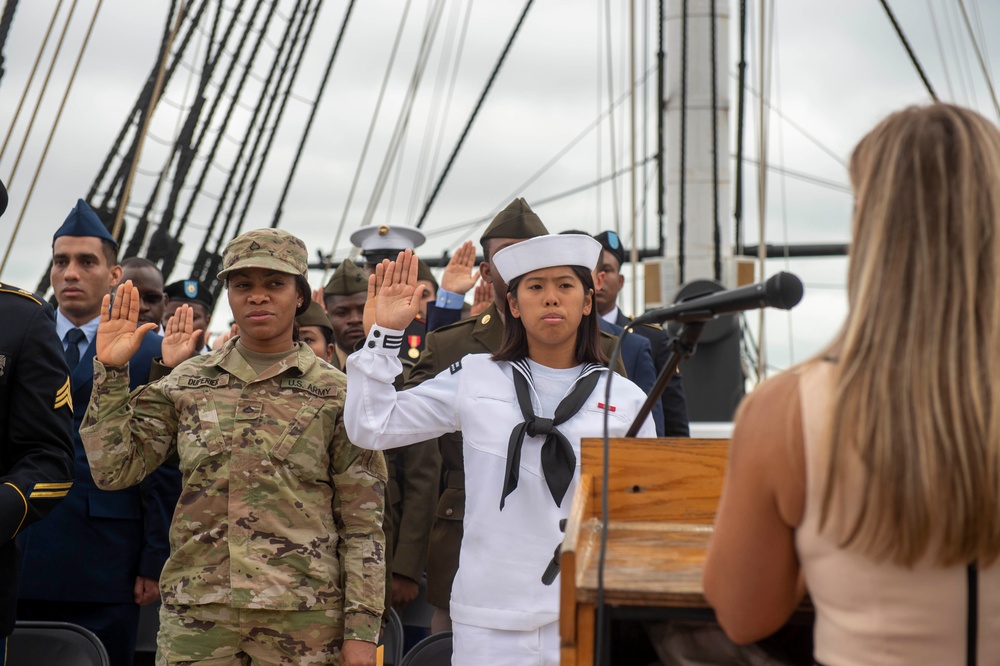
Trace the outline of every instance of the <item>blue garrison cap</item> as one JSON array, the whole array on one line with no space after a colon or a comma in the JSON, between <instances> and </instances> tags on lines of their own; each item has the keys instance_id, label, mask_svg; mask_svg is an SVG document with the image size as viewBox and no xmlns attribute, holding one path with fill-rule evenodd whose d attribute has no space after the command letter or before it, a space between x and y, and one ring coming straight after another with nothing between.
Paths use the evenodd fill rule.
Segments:
<instances>
[{"instance_id":1,"label":"blue garrison cap","mask_svg":"<svg viewBox=\"0 0 1000 666\"><path fill-rule=\"evenodd\" d=\"M108 241L118 248L118 244L95 212L83 199L79 199L75 207L58 230L54 233L53 240L62 236L94 237Z\"/></svg>"}]
</instances>

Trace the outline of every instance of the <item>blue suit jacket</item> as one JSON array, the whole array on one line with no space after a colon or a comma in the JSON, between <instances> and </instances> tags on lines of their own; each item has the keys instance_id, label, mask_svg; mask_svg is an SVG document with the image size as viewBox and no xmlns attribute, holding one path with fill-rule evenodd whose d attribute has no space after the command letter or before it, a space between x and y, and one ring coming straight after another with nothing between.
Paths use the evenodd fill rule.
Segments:
<instances>
[{"instance_id":1,"label":"blue suit jacket","mask_svg":"<svg viewBox=\"0 0 1000 666\"><path fill-rule=\"evenodd\" d=\"M88 405L93 384L93 362L95 347L93 340L71 377L74 428L75 481L68 495L42 522L33 525L22 533L23 559L19 598L33 600L113 603L132 603L135 578L139 575L157 579L169 554L168 529L181 488L180 473L175 464L166 463L137 486L119 491L100 491L94 482L78 431ZM160 355L161 337L147 333L139 350L130 362L130 384L133 389L146 383L152 359Z\"/></svg>"},{"instance_id":2,"label":"blue suit jacket","mask_svg":"<svg viewBox=\"0 0 1000 666\"><path fill-rule=\"evenodd\" d=\"M628 335L623 338L621 354L628 378L649 395L656 381L657 374L652 355L650 343L646 338L636 335ZM658 400L654 405L652 412L657 435L662 436L664 429L662 403ZM598 322L601 330L622 339L624 331L622 327L611 323L598 316Z\"/></svg>"}]
</instances>

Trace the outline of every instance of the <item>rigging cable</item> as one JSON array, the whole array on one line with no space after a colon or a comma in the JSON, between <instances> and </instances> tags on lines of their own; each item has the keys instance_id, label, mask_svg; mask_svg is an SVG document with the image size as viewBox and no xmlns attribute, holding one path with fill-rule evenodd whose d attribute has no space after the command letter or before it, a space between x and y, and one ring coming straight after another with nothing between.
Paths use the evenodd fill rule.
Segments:
<instances>
[{"instance_id":1,"label":"rigging cable","mask_svg":"<svg viewBox=\"0 0 1000 666\"><path fill-rule=\"evenodd\" d=\"M658 231L658 256L664 257L666 245L665 212L665 195L666 191L664 166L665 160L665 136L664 117L665 95L665 62L666 58L664 47L664 0L658 0L658 40L657 63L657 161L657 209Z\"/></svg>"},{"instance_id":2,"label":"rigging cable","mask_svg":"<svg viewBox=\"0 0 1000 666\"><path fill-rule=\"evenodd\" d=\"M615 106L611 104L614 94L614 83L612 63L612 46L611 29L610 0L605 0L605 35L606 49L605 53L608 84L608 96L609 106L612 110ZM609 154L611 162L611 169L614 173L617 169L617 159L614 116L613 111L609 118ZM611 184L612 188L612 206L615 232L620 233L620 206L617 188L617 180L612 180Z\"/></svg>"},{"instance_id":3,"label":"rigging cable","mask_svg":"<svg viewBox=\"0 0 1000 666\"><path fill-rule=\"evenodd\" d=\"M39 110L50 80L54 68L59 56L78 1L73 0L67 17L45 76L26 130L23 135L21 144L15 159L14 165L6 181L6 188L11 188L12 184Z\"/></svg>"},{"instance_id":4,"label":"rigging cable","mask_svg":"<svg viewBox=\"0 0 1000 666\"><path fill-rule=\"evenodd\" d=\"M335 60L343 39L356 0L350 0L336 40L327 63L312 109L303 131L301 139L287 177L286 182L277 206L271 227L275 228L279 225L285 201L292 182L319 105Z\"/></svg>"},{"instance_id":5,"label":"rigging cable","mask_svg":"<svg viewBox=\"0 0 1000 666\"><path fill-rule=\"evenodd\" d=\"M469 132L473 123L503 64L534 0L527 0L520 16L478 100L474 109L461 134L459 139L448 160L437 182L431 195L426 202L420 217L415 226L421 228L425 220Z\"/></svg>"},{"instance_id":6,"label":"rigging cable","mask_svg":"<svg viewBox=\"0 0 1000 666\"><path fill-rule=\"evenodd\" d=\"M0 151L0 160L4 155L15 126L19 118L29 90L32 84L58 15L64 0L59 0L48 25L23 91L10 124ZM5 22L3 34L5 40L10 18L7 13L10 5L6 5L3 18ZM0 77L4 71L0 67Z\"/></svg>"},{"instance_id":7,"label":"rigging cable","mask_svg":"<svg viewBox=\"0 0 1000 666\"><path fill-rule=\"evenodd\" d=\"M40 173L45 161L54 136L76 77L79 66L86 49L102 4L103 0L97 0L93 13L71 73L40 157L30 185L24 198L23 203L2 260L0 264L0 276L5 267L20 227L28 207ZM66 28L72 15L72 11L67 19ZM62 35L65 36L65 29ZM20 159L20 152L17 158Z\"/></svg>"},{"instance_id":8,"label":"rigging cable","mask_svg":"<svg viewBox=\"0 0 1000 666\"><path fill-rule=\"evenodd\" d=\"M189 219L210 168L214 163L215 156L249 76L249 71L255 63L268 27L275 14L275 7L277 0L270 0L270 4L262 20L263 24L257 34L232 96L201 171L193 194L189 197L187 205L174 234L174 238L179 239ZM241 35L237 57L230 60L223 84L228 83L230 77L239 64L238 57L256 20L259 13L264 6L266 0L258 0L253 9L245 31ZM222 204L228 195L236 167L242 155L243 145L234 161L232 169L227 171L228 175L223 191L219 195L219 202L208 225L210 234L214 230ZM162 268L165 275L169 275L180 251L179 243L174 243L164 256ZM210 120L224 96L224 87L220 87L199 141L208 133ZM165 217L159 224L154 240L160 233L164 238L169 237L169 225L171 221ZM220 43L217 53L216 64L224 53L224 43ZM236 21L235 14L232 20Z\"/></svg>"},{"instance_id":9,"label":"rigging cable","mask_svg":"<svg viewBox=\"0 0 1000 666\"><path fill-rule=\"evenodd\" d=\"M396 163L400 148L404 143L412 110L432 49L433 42L439 25L445 0L437 0L428 19L407 92L374 187L361 222L363 226L371 224L375 214L391 172Z\"/></svg>"},{"instance_id":10,"label":"rigging cable","mask_svg":"<svg viewBox=\"0 0 1000 666\"><path fill-rule=\"evenodd\" d=\"M932 0L927 0L927 6L930 17L930 22L934 35L937 48L942 65L942 69L946 80L946 84L948 91L949 99L955 100L955 96L950 75L948 69L942 41L935 14L933 8L933 4Z\"/></svg>"},{"instance_id":11,"label":"rigging cable","mask_svg":"<svg viewBox=\"0 0 1000 666\"><path fill-rule=\"evenodd\" d=\"M361 153L334 238L333 244L324 266L323 284L325 284L331 267L330 261L339 243L351 206L354 196L368 152L382 104L399 47L411 4L411 0L407 0L398 27L376 103L362 147ZM291 178L290 174L275 213L275 217L272 227L277 227L282 211L282 206L290 186ZM340 42L339 37L328 64L328 71L331 66ZM325 76L320 90L317 94L317 104L326 81ZM300 146L300 154L304 142L304 138Z\"/></svg>"},{"instance_id":12,"label":"rigging cable","mask_svg":"<svg viewBox=\"0 0 1000 666\"><path fill-rule=\"evenodd\" d=\"M417 160L407 211L406 219L413 219L425 176L430 174L427 164L437 130L437 119L440 113L441 98L447 78L451 51L455 41L456 24L458 19L458 13L461 8L460 4L453 4L443 42L434 89ZM391 216L395 198L396 183L395 182L387 211L387 218ZM396 170L396 179L398 183L402 168Z\"/></svg>"},{"instance_id":13,"label":"rigging cable","mask_svg":"<svg viewBox=\"0 0 1000 666\"><path fill-rule=\"evenodd\" d=\"M239 180L232 192L229 209L225 216L221 231L215 235L215 246L214 255L218 257L227 241L228 233L238 201L242 196L250 171L255 161L260 142L273 109L280 79L275 84L275 91L270 90L286 45L293 46L289 39L295 25L303 0L297 0L291 16L288 21L282 38L281 49L276 52L257 100L254 111L245 129L243 140L232 163L233 168L224 188L223 199L227 198L238 173ZM211 229L204 237L202 248L207 247L216 223L225 203L221 203L216 208L212 218ZM211 270L201 278L207 281L213 281L214 277ZM244 162L243 157L249 145L250 151ZM262 111L259 129L255 129ZM262 37L268 31L262 30ZM217 295L218 288L212 291Z\"/></svg>"},{"instance_id":14,"label":"rigging cable","mask_svg":"<svg viewBox=\"0 0 1000 666\"><path fill-rule=\"evenodd\" d=\"M746 80L746 43L747 21L746 0L740 0L740 59L738 66L737 128L736 133L737 147L736 151L735 200L734 205L735 239L736 255L742 255L744 243L742 224L743 210L743 193L742 180L743 174L744 132Z\"/></svg>"},{"instance_id":15,"label":"rigging cable","mask_svg":"<svg viewBox=\"0 0 1000 666\"><path fill-rule=\"evenodd\" d=\"M686 190L686 133L687 111L687 45L688 23L688 0L683 0L682 4L681 71L681 101L679 160L679 181L678 186L679 192L678 251L678 283L682 285L685 281Z\"/></svg>"},{"instance_id":16,"label":"rigging cable","mask_svg":"<svg viewBox=\"0 0 1000 666\"><path fill-rule=\"evenodd\" d=\"M908 55L930 96L936 102L939 100L934 90L900 26L897 21L888 3L888 0L879 0L885 10L887 15L903 45Z\"/></svg>"},{"instance_id":17,"label":"rigging cable","mask_svg":"<svg viewBox=\"0 0 1000 666\"><path fill-rule=\"evenodd\" d=\"M993 86L992 81L981 51L966 10L964 0L958 0L958 3L976 55L984 76L996 113L1000 118L1000 104Z\"/></svg>"},{"instance_id":18,"label":"rigging cable","mask_svg":"<svg viewBox=\"0 0 1000 666\"><path fill-rule=\"evenodd\" d=\"M7 0L4 6L3 13L0 17L0 81L6 71L4 67L5 60L3 53L11 24L18 5L18 0ZM54 14L58 12L58 7L55 13Z\"/></svg>"},{"instance_id":19,"label":"rigging cable","mask_svg":"<svg viewBox=\"0 0 1000 666\"><path fill-rule=\"evenodd\" d=\"M302 41L302 45L291 72L274 121L261 155L257 172L252 180L245 204L236 229L237 234L241 231L249 208L255 194L267 158L273 146L273 142L285 112L292 88L297 78L315 27L324 0L317 0L312 12L312 17ZM305 14L298 30L301 30L306 19ZM294 40L298 40L298 35L295 36ZM305 10L308 14L308 5Z\"/></svg>"},{"instance_id":20,"label":"rigging cable","mask_svg":"<svg viewBox=\"0 0 1000 666\"><path fill-rule=\"evenodd\" d=\"M184 14L185 0L180 0L180 5L175 22L159 65L157 76L149 106L144 115L144 119L139 131L135 152L131 160L130 168L115 216L112 232L113 237L118 238L122 227L125 206L129 198L136 168L140 160L144 139L161 91L170 48L180 28Z\"/></svg>"},{"instance_id":21,"label":"rigging cable","mask_svg":"<svg viewBox=\"0 0 1000 666\"><path fill-rule=\"evenodd\" d=\"M456 50L451 79L445 105L445 111L440 122L439 137L429 169L428 174L434 173L437 169L437 165L440 157L440 150L443 143L443 138L452 105L452 100L467 36L473 2L469 0L466 4L466 11L458 46ZM432 189L431 183L428 178L427 188L424 194L425 198L430 196Z\"/></svg>"},{"instance_id":22,"label":"rigging cable","mask_svg":"<svg viewBox=\"0 0 1000 666\"><path fill-rule=\"evenodd\" d=\"M712 162L713 186L712 190L713 200L713 227L714 255L713 260L714 280L722 282L721 247L721 234L719 214L718 153L718 133L717 70L718 60L716 50L717 19L716 14L716 0L710 0L710 14L711 28L710 33L711 83L712 91L711 95L712 117Z\"/></svg>"}]
</instances>

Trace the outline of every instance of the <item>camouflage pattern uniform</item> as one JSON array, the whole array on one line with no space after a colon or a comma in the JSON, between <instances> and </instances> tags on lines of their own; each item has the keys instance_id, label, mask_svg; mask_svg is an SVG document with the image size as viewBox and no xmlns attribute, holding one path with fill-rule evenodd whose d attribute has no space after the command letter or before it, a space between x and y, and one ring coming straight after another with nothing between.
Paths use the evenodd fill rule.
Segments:
<instances>
[{"instance_id":1,"label":"camouflage pattern uniform","mask_svg":"<svg viewBox=\"0 0 1000 666\"><path fill-rule=\"evenodd\" d=\"M127 367L105 366L95 359L94 391L80 432L96 483L107 490L134 485L176 451L185 484L170 528L171 555L160 578L162 600L159 663L231 657L241 633L266 654L251 656L260 663L338 663L341 640L377 641L384 604L385 542L382 526L386 473L383 455L352 446L342 425L346 378L300 342L280 361L258 374L237 349L238 336L216 351L187 360L163 378L128 395ZM269 238L261 235L249 251L274 254ZM236 262L227 246L226 268Z\"/></svg>"}]
</instances>

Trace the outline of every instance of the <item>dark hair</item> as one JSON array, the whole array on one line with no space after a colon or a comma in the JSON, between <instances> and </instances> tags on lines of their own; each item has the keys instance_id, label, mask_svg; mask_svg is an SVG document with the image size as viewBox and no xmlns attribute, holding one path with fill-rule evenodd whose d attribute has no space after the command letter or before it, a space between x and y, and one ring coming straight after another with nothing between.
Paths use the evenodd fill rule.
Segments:
<instances>
[{"instance_id":1,"label":"dark hair","mask_svg":"<svg viewBox=\"0 0 1000 666\"><path fill-rule=\"evenodd\" d=\"M123 259L119 264L124 268L150 268L159 272L161 271L156 264L148 259L136 256L131 256Z\"/></svg>"},{"instance_id":2,"label":"dark hair","mask_svg":"<svg viewBox=\"0 0 1000 666\"><path fill-rule=\"evenodd\" d=\"M490 254L489 250L490 240L492 239L481 239L480 242L483 252L484 261L489 263L490 258Z\"/></svg>"},{"instance_id":3,"label":"dark hair","mask_svg":"<svg viewBox=\"0 0 1000 666\"><path fill-rule=\"evenodd\" d=\"M304 313L308 308L311 303L311 288L306 278L301 275L294 275L296 287L302 296L302 304L296 308L295 316L298 316Z\"/></svg>"},{"instance_id":4,"label":"dark hair","mask_svg":"<svg viewBox=\"0 0 1000 666\"><path fill-rule=\"evenodd\" d=\"M583 316L578 329L574 355L576 363L596 363L607 366L608 359L600 345L597 307L593 300L595 290L592 271L580 266L570 266L571 270L580 280L586 293L591 294L592 304L590 313ZM528 346L526 330L522 321L511 314L505 298L504 307L504 328L501 346L492 356L493 361L516 361L528 356ZM508 286L508 294L515 294L525 275L514 277Z\"/></svg>"},{"instance_id":5,"label":"dark hair","mask_svg":"<svg viewBox=\"0 0 1000 666\"><path fill-rule=\"evenodd\" d=\"M107 261L109 266L114 266L117 264L118 248L114 243L105 239L101 239L100 238L104 256Z\"/></svg>"}]
</instances>

